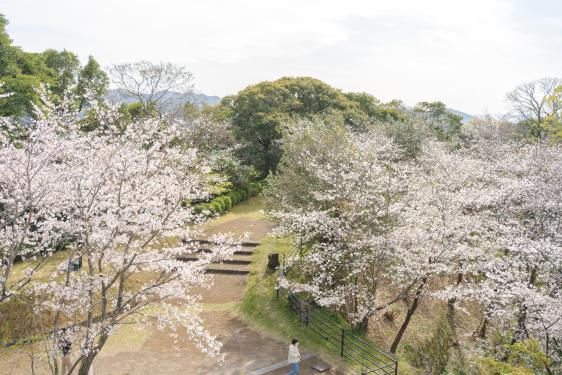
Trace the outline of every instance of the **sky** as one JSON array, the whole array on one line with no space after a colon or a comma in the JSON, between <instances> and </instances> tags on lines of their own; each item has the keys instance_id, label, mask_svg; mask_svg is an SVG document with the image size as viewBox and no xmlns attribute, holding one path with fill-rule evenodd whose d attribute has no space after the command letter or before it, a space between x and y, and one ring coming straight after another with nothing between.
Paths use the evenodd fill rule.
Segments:
<instances>
[{"instance_id":1,"label":"sky","mask_svg":"<svg viewBox=\"0 0 562 375\"><path fill-rule=\"evenodd\" d=\"M562 77L562 0L231 0L0 0L0 11L9 19L8 31L15 44L27 51L41 51L48 48L65 49L75 52L84 63L91 54L103 65L144 60L156 62L164 61L187 65L194 75L196 89L206 94L222 96L234 94L248 85L285 76L312 76L345 91L367 92L384 101L400 99L410 106L420 101L442 100L450 107L472 114L500 114L506 111L505 94L520 83L548 76Z\"/></svg>"}]
</instances>

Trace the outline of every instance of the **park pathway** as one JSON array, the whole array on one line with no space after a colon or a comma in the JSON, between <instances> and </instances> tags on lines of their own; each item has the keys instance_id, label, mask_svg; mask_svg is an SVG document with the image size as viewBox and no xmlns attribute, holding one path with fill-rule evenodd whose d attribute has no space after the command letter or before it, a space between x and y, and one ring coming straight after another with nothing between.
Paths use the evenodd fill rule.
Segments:
<instances>
[{"instance_id":1,"label":"park pathway","mask_svg":"<svg viewBox=\"0 0 562 375\"><path fill-rule=\"evenodd\" d=\"M201 290L203 309L201 316L205 326L223 345L222 351L225 361L224 366L219 366L215 359L210 359L187 340L179 340L176 345L177 349L173 349L173 340L167 333L156 330L140 330L132 345L127 343L127 338L132 330L116 336L114 341L109 343L109 347L101 352L99 357L95 362L96 375L103 374L137 374L141 375L172 374L217 374L232 375L247 374L252 370L265 366L286 355L286 344L261 333L239 318L236 313L237 304L242 301L248 275L240 274L214 274L214 284L210 289ZM254 198L233 208L229 213L216 219L204 226L203 239L213 234L230 232L237 236L248 234L247 242L260 242L271 231L271 223L267 221L259 211L261 207L260 201ZM213 269L232 269L249 270L249 264L221 264L213 265ZM253 251L251 247L243 250ZM249 256L242 254L245 260ZM235 259L242 258L235 255Z\"/></svg>"},{"instance_id":2,"label":"park pathway","mask_svg":"<svg viewBox=\"0 0 562 375\"><path fill-rule=\"evenodd\" d=\"M243 272L237 274L215 274L213 287L201 291L203 311L200 315L207 330L223 344L224 363L221 367L215 359L209 358L193 345L182 331L178 331L179 337L174 347L174 340L167 332L156 329L126 326L110 339L102 351L94 361L94 374L99 375L204 375L208 374L227 375L249 374L253 371L286 359L288 343L273 338L252 327L237 316L237 307L243 298L248 276ZM246 241L259 243L273 228L260 211L262 207L261 203L256 197L233 208L229 213L214 220L204 226L202 239L213 234L229 232L241 237L245 232L249 236ZM0 354L0 374L21 375L30 374L29 357L22 352ZM222 264L211 267L218 268L222 267L249 270L250 264ZM273 375L287 373L287 368L270 373ZM256 246L249 246L244 250L253 251ZM251 254L245 254L244 259L251 259ZM303 369L302 374L308 374L309 369Z\"/></svg>"}]
</instances>

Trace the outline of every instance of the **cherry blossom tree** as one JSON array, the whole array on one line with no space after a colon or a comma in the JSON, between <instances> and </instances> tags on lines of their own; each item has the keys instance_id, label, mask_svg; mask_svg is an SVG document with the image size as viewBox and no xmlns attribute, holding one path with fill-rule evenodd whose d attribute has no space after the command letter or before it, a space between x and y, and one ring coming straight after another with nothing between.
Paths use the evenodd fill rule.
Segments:
<instances>
[{"instance_id":1,"label":"cherry blossom tree","mask_svg":"<svg viewBox=\"0 0 562 375\"><path fill-rule=\"evenodd\" d=\"M560 347L560 296L561 276L560 221L562 164L560 148L541 143L528 144L500 143L476 137L463 148L452 150L449 144L432 140L426 141L419 156L413 160L405 158L395 144L381 133L353 134L341 129L308 126L295 128L284 146L284 157L268 191L273 216L280 220L280 232L293 234L300 253L289 261L279 282L290 290L308 292L317 304L340 310L357 327L364 327L369 318L408 296L408 309L390 349L394 353L422 299L446 300L450 315L465 302L476 301L483 307L484 315L480 336L490 324L513 332L513 341L539 337L546 353L553 358ZM291 278L291 268L298 268L298 282ZM381 293L382 288L393 290L395 294Z\"/></svg>"},{"instance_id":2,"label":"cherry blossom tree","mask_svg":"<svg viewBox=\"0 0 562 375\"><path fill-rule=\"evenodd\" d=\"M480 196L482 174L486 172L481 167L482 163L459 152L450 152L445 145L439 142L430 142L418 160L418 169L414 178L416 182L410 190L408 203L400 213L399 223L392 234L392 248L394 261L385 271L394 286L414 285L404 320L397 333L390 348L391 353L396 351L403 335L423 298L437 298L443 287L461 282L464 276L464 267L478 258L479 250L475 245L478 239L474 236L481 227L480 217L469 209L469 204ZM456 300L448 297L449 313L453 313Z\"/></svg>"},{"instance_id":3,"label":"cherry blossom tree","mask_svg":"<svg viewBox=\"0 0 562 375\"><path fill-rule=\"evenodd\" d=\"M65 154L64 141L56 133L56 129L46 120L39 120L35 127L26 134L24 139L14 139L6 133L18 126L8 119L2 119L4 131L0 135L0 208L0 302L19 292L30 280L34 272L42 266L48 254L61 238L53 228L57 221L56 217L59 198L64 193L60 184L64 169L55 161ZM20 260L39 256L37 264L23 277L15 280L9 278L14 262Z\"/></svg>"},{"instance_id":4,"label":"cherry blossom tree","mask_svg":"<svg viewBox=\"0 0 562 375\"><path fill-rule=\"evenodd\" d=\"M294 128L292 135L286 143L281 166L281 174L272 180L272 186L268 191L273 209L272 216L280 220L279 232L295 234L295 243L300 250L300 256L289 260L287 268L297 264L306 282L295 283L284 277L280 278L280 284L293 290L308 291L318 304L344 310L347 319L358 328L365 328L370 316L403 298L413 286L414 282L403 286L394 296L384 299L378 293L384 280L382 273L387 265L394 262L390 245L390 235L397 224L396 220L407 201L409 174L413 165L400 159L400 151L396 145L382 134L356 135L348 133L345 129L327 127L322 124L309 124Z\"/></svg>"},{"instance_id":5,"label":"cherry blossom tree","mask_svg":"<svg viewBox=\"0 0 562 375\"><path fill-rule=\"evenodd\" d=\"M189 239L198 234L193 225L202 221L184 202L206 198L212 181L209 163L199 157L197 149L182 146L183 127L168 122L151 119L128 125L125 129L111 125L117 122L118 110L108 104L97 106L93 103L97 118L102 126L90 132L82 131L80 114L64 110L49 112L22 141L3 147L1 168L11 173L2 175L2 201L3 206L1 248L5 261L2 294L9 295L17 287L19 292L34 296L34 311L39 317L51 311L53 318L42 327L43 342L52 374L63 374L57 360L62 340L72 343L73 362L67 373L87 374L95 357L122 324L141 323L171 330L173 337L179 337L178 328L205 353L220 359L220 343L205 330L197 313L199 297L194 288L210 286L211 280L205 269L208 264L232 254L237 245L230 236L218 235L211 239L214 245L209 253L198 254L198 261L182 262L178 257L198 251ZM45 254L53 250L52 244L62 238L66 239L63 257L53 273L41 278L33 278L35 267L27 271L25 280L9 284L9 273L15 257ZM54 258L45 258L45 262L55 262Z\"/></svg>"},{"instance_id":6,"label":"cherry blossom tree","mask_svg":"<svg viewBox=\"0 0 562 375\"><path fill-rule=\"evenodd\" d=\"M473 209L480 212L481 234L487 240L480 243L479 260L469 265L465 270L470 276L452 290L462 298L468 298L479 302L484 308L484 315L476 336L486 338L487 328L494 324L506 327L511 332L512 342L533 338L539 339L546 354L559 361L562 320L562 243L560 233L562 218L562 151L559 147L541 143L522 144L508 143L483 143L472 149L472 154L485 163L487 186L482 189L481 197L474 201Z\"/></svg>"}]
</instances>

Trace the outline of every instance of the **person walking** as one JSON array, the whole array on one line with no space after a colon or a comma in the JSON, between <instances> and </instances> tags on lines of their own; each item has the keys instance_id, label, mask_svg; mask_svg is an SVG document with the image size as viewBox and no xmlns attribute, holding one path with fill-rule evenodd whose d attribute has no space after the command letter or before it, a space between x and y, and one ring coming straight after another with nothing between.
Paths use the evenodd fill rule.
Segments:
<instances>
[{"instance_id":1,"label":"person walking","mask_svg":"<svg viewBox=\"0 0 562 375\"><path fill-rule=\"evenodd\" d=\"M61 366L62 374L66 375L70 369L70 353L72 344L69 338L65 336L67 331L64 327L59 334L59 340L58 345L60 350L62 354Z\"/></svg>"},{"instance_id":2,"label":"person walking","mask_svg":"<svg viewBox=\"0 0 562 375\"><path fill-rule=\"evenodd\" d=\"M292 343L289 347L288 356L288 363L290 366L290 372L286 375L297 375L299 372L299 364L301 356L299 351L298 344L298 340L296 337L292 339Z\"/></svg>"}]
</instances>

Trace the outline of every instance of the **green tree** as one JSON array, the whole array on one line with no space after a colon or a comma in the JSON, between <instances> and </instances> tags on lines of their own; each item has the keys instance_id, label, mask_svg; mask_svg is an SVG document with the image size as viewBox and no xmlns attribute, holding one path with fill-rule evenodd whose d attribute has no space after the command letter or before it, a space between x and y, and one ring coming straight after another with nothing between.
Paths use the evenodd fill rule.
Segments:
<instances>
[{"instance_id":1,"label":"green tree","mask_svg":"<svg viewBox=\"0 0 562 375\"><path fill-rule=\"evenodd\" d=\"M78 76L80 69L80 62L77 56L73 53L66 50L60 51L49 49L41 53L46 67L50 68L51 72L48 72L47 77L51 78L52 82L49 88L52 94L61 99L67 91L76 85Z\"/></svg>"},{"instance_id":2,"label":"green tree","mask_svg":"<svg viewBox=\"0 0 562 375\"><path fill-rule=\"evenodd\" d=\"M0 116L6 116L23 117L28 116L34 112L34 106L38 106L41 104L39 96L36 91L42 82L38 76L19 74L12 77L6 77L2 78L2 93L11 93L11 95L5 98L0 98Z\"/></svg>"},{"instance_id":3,"label":"green tree","mask_svg":"<svg viewBox=\"0 0 562 375\"><path fill-rule=\"evenodd\" d=\"M16 56L16 51L18 49L12 46L12 41L9 37L5 29L8 23L8 22L4 15L0 14L0 77L11 75L15 75L21 72L17 65Z\"/></svg>"},{"instance_id":4,"label":"green tree","mask_svg":"<svg viewBox=\"0 0 562 375\"><path fill-rule=\"evenodd\" d=\"M11 93L11 96L0 99L0 116L13 116L20 117L32 112L34 104L39 104L39 100L36 89L42 81L38 74L46 74L48 69L39 57L34 54L29 54L14 46L5 29L8 23L4 15L0 14L0 93Z\"/></svg>"},{"instance_id":5,"label":"green tree","mask_svg":"<svg viewBox=\"0 0 562 375\"><path fill-rule=\"evenodd\" d=\"M81 69L78 78L78 83L76 88L76 92L80 101L79 105L82 109L86 101L85 97L88 92L93 95L94 95L95 99L102 100L106 93L109 83L108 75L103 71L98 63L93 56L89 56L87 64Z\"/></svg>"},{"instance_id":6,"label":"green tree","mask_svg":"<svg viewBox=\"0 0 562 375\"><path fill-rule=\"evenodd\" d=\"M362 124L372 116L385 116L377 109L378 101L367 94L351 94L347 96L340 91L319 80L308 77L285 77L275 81L266 81L247 87L236 95L223 98L219 108L214 111L215 114L222 114L233 123L235 136L246 146L242 149L242 158L249 164L253 165L260 173L262 178L271 172L275 172L281 155L280 144L283 124L298 118L310 119L319 118L329 119L334 122L342 123L355 128L361 128Z\"/></svg>"},{"instance_id":7,"label":"green tree","mask_svg":"<svg viewBox=\"0 0 562 375\"><path fill-rule=\"evenodd\" d=\"M154 106L151 106L147 109L142 103L138 102L134 102L129 104L124 104L120 107L120 111L124 118L133 121L137 121L143 119L152 117L156 117L158 114Z\"/></svg>"},{"instance_id":8,"label":"green tree","mask_svg":"<svg viewBox=\"0 0 562 375\"><path fill-rule=\"evenodd\" d=\"M550 116L549 114L545 120L545 128L547 132L549 139L557 143L562 142L562 85L554 89L551 95L546 99L547 105L551 111Z\"/></svg>"},{"instance_id":9,"label":"green tree","mask_svg":"<svg viewBox=\"0 0 562 375\"><path fill-rule=\"evenodd\" d=\"M32 53L26 52L13 45L5 29L8 22L4 16L0 14L0 93L12 93L10 96L0 99L0 116L27 117L34 116L34 109L42 104L37 90L44 86L50 99L56 103L61 101L64 94L75 87L80 99L80 107L84 104L84 93L87 87L100 98L104 95L108 84L108 77L100 68L96 61L91 57L83 69L76 54L66 50L60 51L49 49L40 53Z\"/></svg>"},{"instance_id":10,"label":"green tree","mask_svg":"<svg viewBox=\"0 0 562 375\"><path fill-rule=\"evenodd\" d=\"M353 102L357 103L359 110L370 120L379 120L386 121L397 120L403 118L403 115L401 111L389 105L381 103L377 98L367 93L361 93L351 92L345 94L346 98Z\"/></svg>"},{"instance_id":11,"label":"green tree","mask_svg":"<svg viewBox=\"0 0 562 375\"><path fill-rule=\"evenodd\" d=\"M439 101L434 102L419 102L414 108L414 112L426 118L430 123L438 138L445 140L451 140L460 133L462 125L462 116L454 114L448 110L445 104Z\"/></svg>"}]
</instances>

